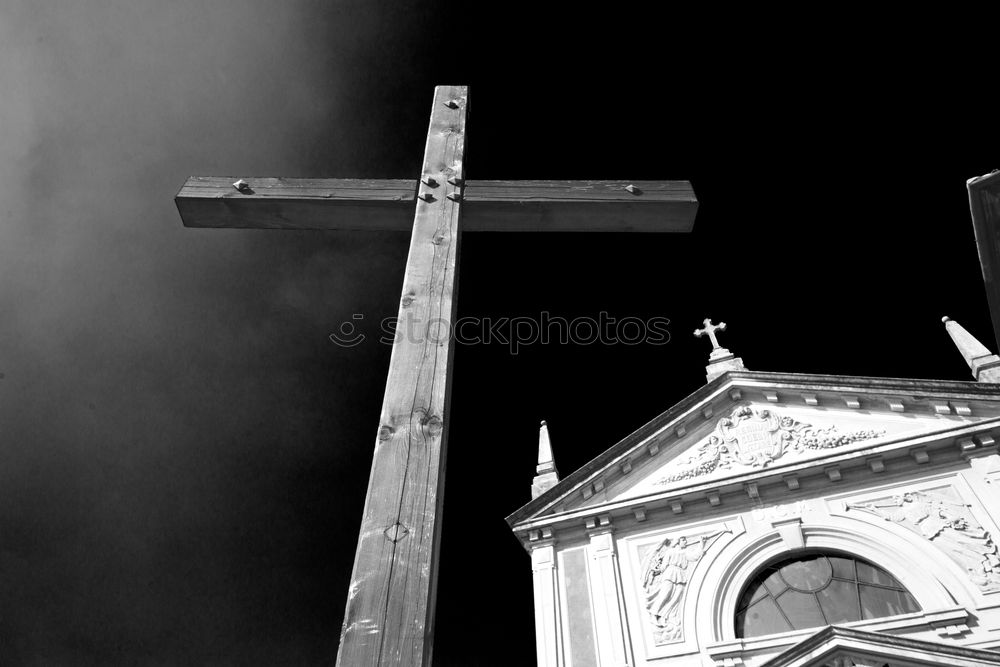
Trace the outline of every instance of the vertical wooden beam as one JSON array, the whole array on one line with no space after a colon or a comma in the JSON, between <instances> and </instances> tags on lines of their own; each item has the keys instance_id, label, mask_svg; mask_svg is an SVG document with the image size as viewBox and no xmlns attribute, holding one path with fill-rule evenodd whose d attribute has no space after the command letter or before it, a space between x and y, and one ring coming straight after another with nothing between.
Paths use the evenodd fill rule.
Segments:
<instances>
[{"instance_id":1,"label":"vertical wooden beam","mask_svg":"<svg viewBox=\"0 0 1000 667\"><path fill-rule=\"evenodd\" d=\"M463 86L438 86L435 91L398 320L360 534L346 608L337 665L343 667L402 665L419 667L429 665L433 639L432 627L440 534L452 351L450 324L454 320L460 231L460 206L468 90Z\"/></svg>"}]
</instances>

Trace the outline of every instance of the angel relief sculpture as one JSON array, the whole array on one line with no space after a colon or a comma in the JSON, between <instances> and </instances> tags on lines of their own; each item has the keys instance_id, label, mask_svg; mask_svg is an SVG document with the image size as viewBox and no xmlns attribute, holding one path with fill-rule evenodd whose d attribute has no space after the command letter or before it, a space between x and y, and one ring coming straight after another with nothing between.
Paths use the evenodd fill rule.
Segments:
<instances>
[{"instance_id":1,"label":"angel relief sculpture","mask_svg":"<svg viewBox=\"0 0 1000 667\"><path fill-rule=\"evenodd\" d=\"M657 645L681 640L683 636L683 600L689 578L689 572L719 536L732 531L725 530L703 535L692 545L686 536L664 539L645 561L643 584L645 605L654 627L654 638Z\"/></svg>"},{"instance_id":2,"label":"angel relief sculpture","mask_svg":"<svg viewBox=\"0 0 1000 667\"><path fill-rule=\"evenodd\" d=\"M1000 553L989 532L980 525L972 516L968 505L942 494L918 491L904 493L887 498L859 504L847 504L846 508L869 512L889 521L900 524L922 536L943 551L966 570L972 582L985 592L1000 589Z\"/></svg>"},{"instance_id":3,"label":"angel relief sculpture","mask_svg":"<svg viewBox=\"0 0 1000 667\"><path fill-rule=\"evenodd\" d=\"M750 406L739 406L730 415L719 420L713 433L683 462L681 470L657 480L656 484L663 485L708 474L718 470L727 470L737 466L763 468L790 452L799 452L835 448L884 435L884 430L865 429L841 434L835 426L819 428L773 412L766 409L758 410Z\"/></svg>"}]
</instances>

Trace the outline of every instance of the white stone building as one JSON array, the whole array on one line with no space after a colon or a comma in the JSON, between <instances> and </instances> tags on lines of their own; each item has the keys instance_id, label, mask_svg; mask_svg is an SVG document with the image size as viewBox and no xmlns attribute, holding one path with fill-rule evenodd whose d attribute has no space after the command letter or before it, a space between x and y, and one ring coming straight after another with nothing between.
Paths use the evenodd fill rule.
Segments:
<instances>
[{"instance_id":1,"label":"white stone building","mask_svg":"<svg viewBox=\"0 0 1000 667\"><path fill-rule=\"evenodd\" d=\"M532 488L533 500L507 519L530 554L533 574L538 665L546 667L702 666L882 665L1000 665L1000 554L994 541L1000 528L1000 361L952 320L945 325L971 367L976 383L752 372L714 340L707 384L573 473L559 481L545 423L540 434L538 475Z\"/></svg>"}]
</instances>

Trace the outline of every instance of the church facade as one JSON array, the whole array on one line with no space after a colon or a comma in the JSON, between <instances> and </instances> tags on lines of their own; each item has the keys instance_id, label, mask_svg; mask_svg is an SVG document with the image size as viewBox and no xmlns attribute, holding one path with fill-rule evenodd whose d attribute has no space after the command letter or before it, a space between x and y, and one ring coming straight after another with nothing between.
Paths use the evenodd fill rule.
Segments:
<instances>
[{"instance_id":1,"label":"church facade","mask_svg":"<svg viewBox=\"0 0 1000 667\"><path fill-rule=\"evenodd\" d=\"M546 667L709 666L873 665L1000 665L1000 454L1000 361L952 320L945 324L978 381L960 382L752 372L715 340L714 328L705 322L714 347L708 368L708 383L561 481L554 465L546 424L541 425L538 471L530 502L507 519L531 557L538 665Z\"/></svg>"}]
</instances>

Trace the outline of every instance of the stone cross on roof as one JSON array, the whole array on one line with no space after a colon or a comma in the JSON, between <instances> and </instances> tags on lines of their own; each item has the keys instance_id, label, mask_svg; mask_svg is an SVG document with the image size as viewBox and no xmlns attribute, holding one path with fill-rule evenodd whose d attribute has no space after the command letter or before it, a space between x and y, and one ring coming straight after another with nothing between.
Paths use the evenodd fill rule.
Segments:
<instances>
[{"instance_id":1,"label":"stone cross on roof","mask_svg":"<svg viewBox=\"0 0 1000 667\"><path fill-rule=\"evenodd\" d=\"M706 369L706 375L709 382L727 371L745 369L742 359L736 356L727 349L719 345L716 335L716 331L725 331L727 326L725 322L721 322L717 325L713 325L710 318L706 318L703 322L705 328L697 329L693 332L696 337L708 336L713 346Z\"/></svg>"},{"instance_id":2,"label":"stone cross on roof","mask_svg":"<svg viewBox=\"0 0 1000 667\"><path fill-rule=\"evenodd\" d=\"M710 318L706 318L703 322L704 328L695 330L693 334L697 337L701 337L704 335L708 335L713 346L713 356L715 351L720 349L725 350L719 345L715 331L725 331L727 326L725 322L721 322L717 325L713 325Z\"/></svg>"}]
</instances>

